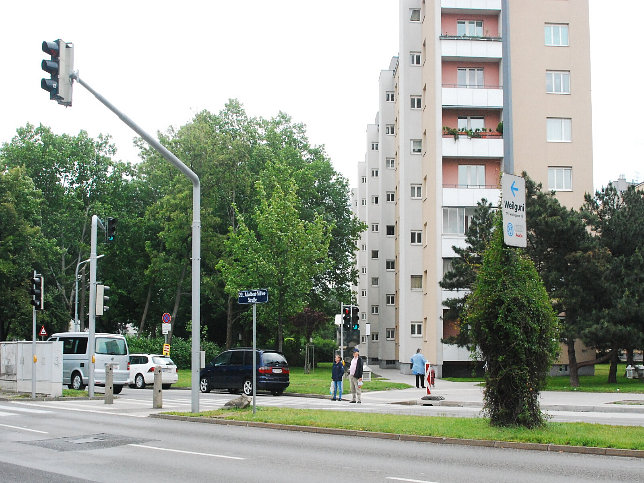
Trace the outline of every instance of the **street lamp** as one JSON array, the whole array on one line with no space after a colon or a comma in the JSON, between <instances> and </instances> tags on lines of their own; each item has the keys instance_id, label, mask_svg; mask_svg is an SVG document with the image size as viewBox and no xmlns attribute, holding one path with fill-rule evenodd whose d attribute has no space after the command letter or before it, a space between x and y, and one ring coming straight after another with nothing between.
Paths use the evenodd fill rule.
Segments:
<instances>
[{"instance_id":1,"label":"street lamp","mask_svg":"<svg viewBox=\"0 0 644 483\"><path fill-rule=\"evenodd\" d=\"M78 278L79 278L78 274L80 266L90 261L92 259L88 259L83 261L78 262L76 267L75 274L75 307L74 330L76 331L80 331L80 322L78 318ZM103 254L96 256L97 259L102 257L105 255Z\"/></svg>"}]
</instances>

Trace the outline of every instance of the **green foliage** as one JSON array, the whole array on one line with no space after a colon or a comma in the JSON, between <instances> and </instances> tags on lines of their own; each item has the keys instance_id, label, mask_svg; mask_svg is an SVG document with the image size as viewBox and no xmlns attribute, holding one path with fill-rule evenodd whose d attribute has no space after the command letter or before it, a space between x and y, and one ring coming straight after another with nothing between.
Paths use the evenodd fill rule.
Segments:
<instances>
[{"instance_id":1,"label":"green foliage","mask_svg":"<svg viewBox=\"0 0 644 483\"><path fill-rule=\"evenodd\" d=\"M192 343L190 339L184 339L176 336L172 338L170 356L179 369L191 369L191 363ZM126 336L130 354L141 353L161 354L163 350L163 345L165 341L163 337L150 338L146 337ZM208 362L221 352L221 348L211 341L202 340L200 343L201 350L206 352L205 357Z\"/></svg>"},{"instance_id":2,"label":"green foliage","mask_svg":"<svg viewBox=\"0 0 644 483\"><path fill-rule=\"evenodd\" d=\"M470 325L470 334L487 366L484 396L485 406L493 425L505 426L512 425L535 427L543 424L544 419L539 407L538 394L544 388L548 372L556 354L558 346L557 317L553 311L546 291L533 263L518 250L504 247L501 217L499 213L491 242L483 257L483 261L472 295L468 298L466 322Z\"/></svg>"}]
</instances>

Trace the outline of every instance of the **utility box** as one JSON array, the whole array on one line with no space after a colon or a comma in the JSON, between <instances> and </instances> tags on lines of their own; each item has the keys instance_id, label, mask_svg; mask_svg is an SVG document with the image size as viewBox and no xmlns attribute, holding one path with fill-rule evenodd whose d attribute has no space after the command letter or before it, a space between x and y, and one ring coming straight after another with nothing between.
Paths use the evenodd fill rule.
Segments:
<instances>
[{"instance_id":1,"label":"utility box","mask_svg":"<svg viewBox=\"0 0 644 483\"><path fill-rule=\"evenodd\" d=\"M11 341L9 342L0 342L0 389L10 392L23 393L32 393L33 343L30 341ZM62 395L63 351L61 341L48 341L46 342L36 342L36 393L57 397Z\"/></svg>"}]
</instances>

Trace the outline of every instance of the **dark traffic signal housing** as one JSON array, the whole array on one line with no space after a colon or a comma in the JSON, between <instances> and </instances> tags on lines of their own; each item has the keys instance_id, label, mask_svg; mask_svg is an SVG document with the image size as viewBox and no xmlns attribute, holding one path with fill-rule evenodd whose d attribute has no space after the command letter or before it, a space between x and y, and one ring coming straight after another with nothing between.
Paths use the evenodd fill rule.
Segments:
<instances>
[{"instance_id":1,"label":"dark traffic signal housing","mask_svg":"<svg viewBox=\"0 0 644 483\"><path fill-rule=\"evenodd\" d=\"M360 327L359 322L360 317L359 314L359 307L355 306L354 305L351 309L351 328L354 330L359 330Z\"/></svg>"},{"instance_id":2,"label":"dark traffic signal housing","mask_svg":"<svg viewBox=\"0 0 644 483\"><path fill-rule=\"evenodd\" d=\"M347 306L344 306L342 310L343 322L343 328L346 330L350 329L351 319L351 307Z\"/></svg>"},{"instance_id":3,"label":"dark traffic signal housing","mask_svg":"<svg viewBox=\"0 0 644 483\"><path fill-rule=\"evenodd\" d=\"M50 79L43 78L41 81L41 88L49 92L51 100L56 100L60 105L72 106L72 79L74 59L74 49L73 44L58 39L54 41L42 41L42 51L50 55L50 59L41 60L41 69L50 74Z\"/></svg>"},{"instance_id":4,"label":"dark traffic signal housing","mask_svg":"<svg viewBox=\"0 0 644 483\"><path fill-rule=\"evenodd\" d=\"M109 242L113 242L115 237L116 231L117 219L112 217L108 217L106 223L106 241Z\"/></svg>"},{"instance_id":5,"label":"dark traffic signal housing","mask_svg":"<svg viewBox=\"0 0 644 483\"><path fill-rule=\"evenodd\" d=\"M44 310L44 277L40 274L35 273L31 279L32 286L31 287L30 293L32 296L31 304L34 306L35 310Z\"/></svg>"}]
</instances>

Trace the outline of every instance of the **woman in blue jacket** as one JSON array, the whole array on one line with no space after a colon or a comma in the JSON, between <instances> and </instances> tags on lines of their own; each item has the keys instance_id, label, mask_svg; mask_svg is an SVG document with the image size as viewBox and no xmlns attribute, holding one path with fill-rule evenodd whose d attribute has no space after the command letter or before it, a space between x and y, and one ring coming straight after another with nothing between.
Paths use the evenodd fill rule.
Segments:
<instances>
[{"instance_id":1,"label":"woman in blue jacket","mask_svg":"<svg viewBox=\"0 0 644 483\"><path fill-rule=\"evenodd\" d=\"M337 400L342 401L342 385L344 373L344 363L341 359L340 355L336 355L332 370L333 391L332 400Z\"/></svg>"}]
</instances>

